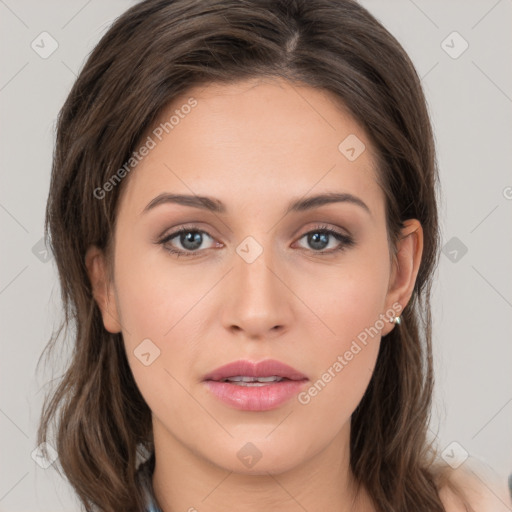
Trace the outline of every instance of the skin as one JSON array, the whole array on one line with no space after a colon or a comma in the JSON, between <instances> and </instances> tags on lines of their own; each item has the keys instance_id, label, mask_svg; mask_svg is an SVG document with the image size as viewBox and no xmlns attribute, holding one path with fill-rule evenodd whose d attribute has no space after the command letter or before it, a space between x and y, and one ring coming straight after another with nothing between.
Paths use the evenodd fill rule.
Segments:
<instances>
[{"instance_id":1,"label":"skin","mask_svg":"<svg viewBox=\"0 0 512 512\"><path fill-rule=\"evenodd\" d=\"M390 258L385 219L385 195L378 185L371 145L364 131L327 92L279 80L259 79L227 85L210 85L188 91L163 112L158 124L193 96L199 102L139 164L123 184L114 236L114 279L108 280L106 256L94 245L86 253L86 264L107 331L122 332L128 360L139 388L152 411L156 457L154 492L164 512L194 510L203 512L224 510L226 503L236 504L237 511L373 510L364 488L356 499L349 464L350 417L365 392L377 358L381 338L398 326L386 320L381 330L306 406L294 398L275 410L260 412L240 411L224 404L207 391L201 380L207 372L236 359L277 359L301 371L314 384L351 346L353 340L397 303L404 308L411 297L424 246L421 224L415 219L407 220L395 259ZM197 257L176 257L154 242L184 225L206 231ZM164 192L215 197L227 206L225 214L169 203L141 213L152 199ZM349 202L332 203L304 212L283 214L289 201L326 192L347 192L363 200L371 212ZM304 235L323 225L352 237L356 244L324 256ZM337 148L349 134L355 134L367 147L354 161L349 161ZM160 349L160 356L147 367L134 355L134 349L147 337ZM248 235L254 238L264 251L250 264L236 253L236 248ZM239 460L236 453L250 441L261 451L261 459L250 469ZM178 236L166 245L186 251ZM325 252L341 244L331 235Z\"/></svg>"},{"instance_id":2,"label":"skin","mask_svg":"<svg viewBox=\"0 0 512 512\"><path fill-rule=\"evenodd\" d=\"M489 467L484 466L482 462L477 459L470 456L464 464L455 469L449 468L448 475L448 479L455 487L461 491L465 498L472 506L474 511L481 512L510 512L512 509L512 501L505 481L496 474L492 473ZM447 485L441 488L439 494L444 506L448 512L468 512L460 496L456 493Z\"/></svg>"}]
</instances>

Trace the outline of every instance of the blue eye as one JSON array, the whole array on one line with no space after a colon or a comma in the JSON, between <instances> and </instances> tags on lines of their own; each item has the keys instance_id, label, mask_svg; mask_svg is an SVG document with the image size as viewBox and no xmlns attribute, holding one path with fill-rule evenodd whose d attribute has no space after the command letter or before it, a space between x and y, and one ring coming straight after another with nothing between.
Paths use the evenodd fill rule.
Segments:
<instances>
[{"instance_id":1,"label":"blue eye","mask_svg":"<svg viewBox=\"0 0 512 512\"><path fill-rule=\"evenodd\" d=\"M205 235L212 240L214 239L206 231L196 229L192 227L181 227L180 229L166 236L157 243L163 245L166 251L179 257L181 256L192 257L199 256L201 252L207 249L198 250L204 242ZM299 240L306 238L308 243L312 247L311 252L320 255L329 255L339 252L348 248L355 244L354 240L349 236L322 225L302 235ZM333 248L326 250L325 248L333 238L339 243ZM169 242L177 238L183 249L177 248Z\"/></svg>"},{"instance_id":2,"label":"blue eye","mask_svg":"<svg viewBox=\"0 0 512 512\"><path fill-rule=\"evenodd\" d=\"M307 243L316 250L312 251L321 255L327 255L344 250L354 245L354 240L349 236L338 232L325 226L320 226L300 237L302 238L307 237ZM327 251L325 248L329 244L329 240L334 238L339 244Z\"/></svg>"},{"instance_id":3,"label":"blue eye","mask_svg":"<svg viewBox=\"0 0 512 512\"><path fill-rule=\"evenodd\" d=\"M212 239L213 239L209 234L204 231L185 227L183 227L178 230L170 234L158 243L162 244L167 251L178 256L196 256L198 251L196 250L202 245L204 236L205 235ZM185 250L172 248L174 247L170 245L166 245L173 239L178 238L179 242Z\"/></svg>"}]
</instances>

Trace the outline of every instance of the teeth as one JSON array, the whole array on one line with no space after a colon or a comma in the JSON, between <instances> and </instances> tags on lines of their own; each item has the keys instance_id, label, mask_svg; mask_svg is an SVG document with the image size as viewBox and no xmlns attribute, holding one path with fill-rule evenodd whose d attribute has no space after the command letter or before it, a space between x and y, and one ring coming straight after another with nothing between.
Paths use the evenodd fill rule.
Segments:
<instances>
[{"instance_id":1,"label":"teeth","mask_svg":"<svg viewBox=\"0 0 512 512\"><path fill-rule=\"evenodd\" d=\"M268 384L269 383L259 382L242 382L234 381L230 383L237 385L237 386L248 387L256 387L267 386Z\"/></svg>"},{"instance_id":2,"label":"teeth","mask_svg":"<svg viewBox=\"0 0 512 512\"><path fill-rule=\"evenodd\" d=\"M283 378L278 376L260 377L238 376L232 376L222 380L225 382L231 382L235 383L239 385L263 385L269 382L278 382L283 380Z\"/></svg>"}]
</instances>

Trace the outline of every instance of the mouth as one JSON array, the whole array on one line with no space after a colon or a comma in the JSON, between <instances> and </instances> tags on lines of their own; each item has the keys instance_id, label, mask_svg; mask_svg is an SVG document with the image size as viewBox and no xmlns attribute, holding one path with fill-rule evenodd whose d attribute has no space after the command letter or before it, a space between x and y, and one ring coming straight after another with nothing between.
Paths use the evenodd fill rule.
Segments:
<instances>
[{"instance_id":1,"label":"mouth","mask_svg":"<svg viewBox=\"0 0 512 512\"><path fill-rule=\"evenodd\" d=\"M257 377L241 376L233 376L221 380L220 382L229 382L236 385L249 387L254 386L264 386L270 383L275 382L280 382L284 380L292 380L285 377L273 376L265 377L261 376Z\"/></svg>"},{"instance_id":2,"label":"mouth","mask_svg":"<svg viewBox=\"0 0 512 512\"><path fill-rule=\"evenodd\" d=\"M253 362L246 360L239 360L225 365L214 370L205 376L203 380L231 382L241 385L254 384L259 383L264 385L270 382L278 382L284 380L300 381L308 378L296 369L277 360L268 359L257 362Z\"/></svg>"},{"instance_id":3,"label":"mouth","mask_svg":"<svg viewBox=\"0 0 512 512\"><path fill-rule=\"evenodd\" d=\"M255 363L245 360L236 361L220 367L206 375L203 381L209 391L225 404L238 409L252 411L261 411L274 409L282 405L301 390L309 379L303 374L290 366L275 360L268 359Z\"/></svg>"}]
</instances>

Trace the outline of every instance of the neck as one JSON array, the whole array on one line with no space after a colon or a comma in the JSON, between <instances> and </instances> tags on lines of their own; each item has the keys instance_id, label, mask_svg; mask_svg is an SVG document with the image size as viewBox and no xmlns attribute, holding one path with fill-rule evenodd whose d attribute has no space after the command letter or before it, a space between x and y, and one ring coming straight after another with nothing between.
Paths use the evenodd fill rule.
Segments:
<instances>
[{"instance_id":1,"label":"neck","mask_svg":"<svg viewBox=\"0 0 512 512\"><path fill-rule=\"evenodd\" d=\"M154 417L153 424L156 463L152 481L155 496L163 512L217 512L225 509L228 503L239 512L274 512L322 511L327 510L339 512L373 511L368 495L363 488L359 492L349 466L349 447L350 423L320 452L303 461L300 465L278 472L268 471L258 474L239 473L216 465L180 442Z\"/></svg>"}]
</instances>

